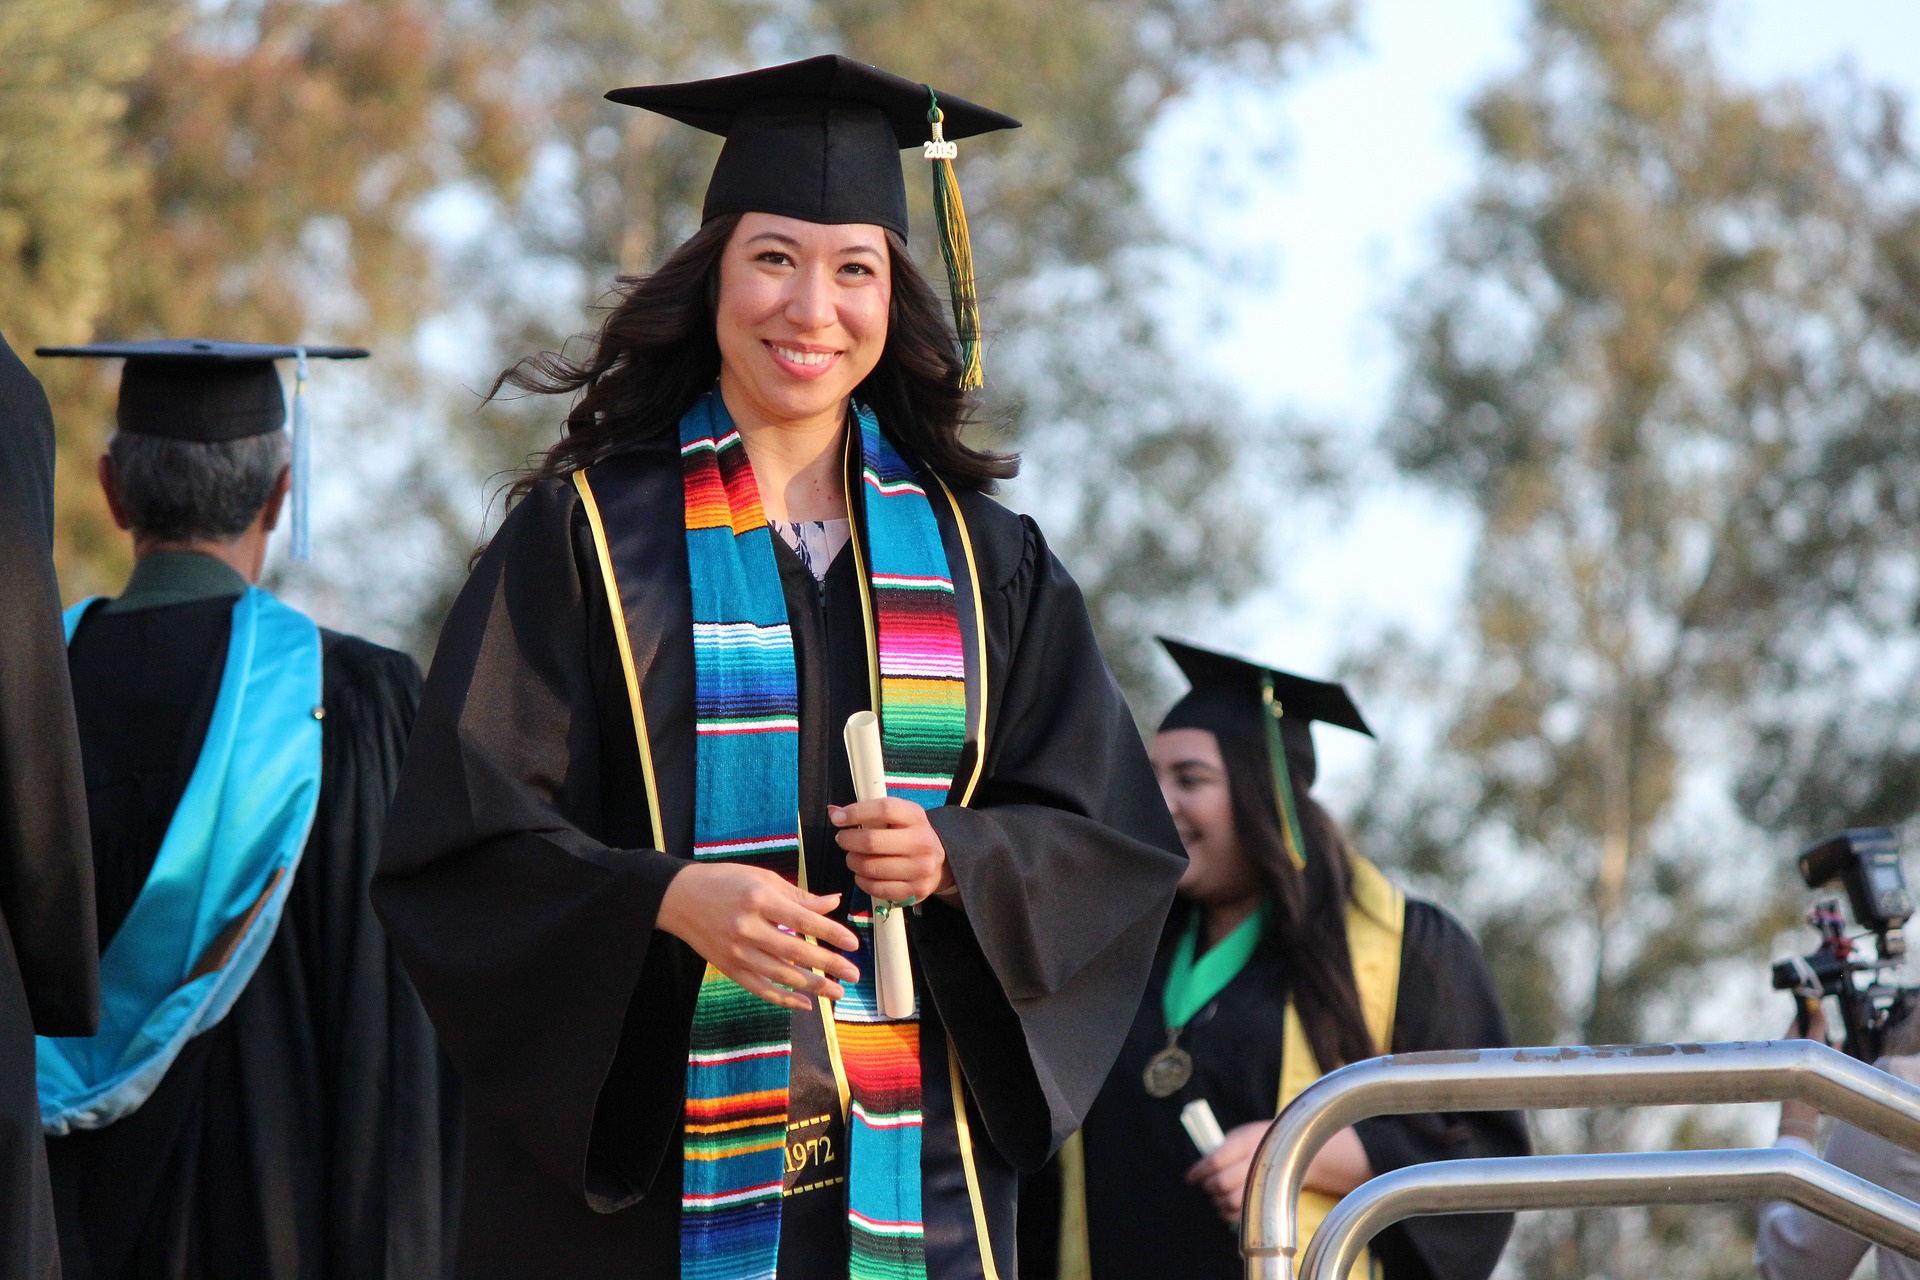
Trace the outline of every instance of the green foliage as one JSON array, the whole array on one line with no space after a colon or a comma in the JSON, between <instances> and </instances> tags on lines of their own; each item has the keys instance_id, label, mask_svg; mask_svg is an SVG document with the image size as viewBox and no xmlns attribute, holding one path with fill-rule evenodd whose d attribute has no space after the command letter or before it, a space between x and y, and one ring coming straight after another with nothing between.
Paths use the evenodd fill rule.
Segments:
<instances>
[{"instance_id":1,"label":"green foliage","mask_svg":"<svg viewBox=\"0 0 1920 1280\"><path fill-rule=\"evenodd\" d=\"M13 0L0 8L0 164L0 329L26 359L35 345L84 341L113 291L112 257L119 250L126 213L146 192L144 168L121 146L131 87L144 72L167 29L161 17L123 0ZM122 555L104 518L64 525L60 549L67 563ZM63 520L77 471L63 452L60 494Z\"/></svg>"},{"instance_id":2,"label":"green foliage","mask_svg":"<svg viewBox=\"0 0 1920 1280\"><path fill-rule=\"evenodd\" d=\"M162 29L157 21L116 0L13 0L0 9L0 105L0 329L16 339L27 334L47 343L82 338L109 291L108 257L117 244L120 212L141 188L141 173L118 149L119 129L127 110L127 87L144 70Z\"/></svg>"},{"instance_id":3,"label":"green foliage","mask_svg":"<svg viewBox=\"0 0 1920 1280\"><path fill-rule=\"evenodd\" d=\"M1457 683L1440 759L1425 779L1398 775L1411 797L1375 797L1368 820L1484 905L1489 960L1527 1038L1610 1043L1684 1037L1734 969L1757 970L1782 920L1780 871L1800 834L1848 815L1903 816L1914 795L1912 733L1859 774L1785 781L1840 735L1866 751L1887 718L1841 714L1808 733L1809 679L1854 692L1914 616L1914 270L1919 194L1898 108L1847 82L1753 91L1727 82L1707 46L1707 5L1682 0L1536 0L1525 69L1482 92L1471 113L1483 156L1479 183L1449 223L1444 257L1408 300L1404 329L1413 367L1386 443L1401 469L1470 505L1481 523L1468 583L1469 664ZM1741 1267L1742 1233L1722 1220L1678 1253L1659 1254L1665 1220L1604 1214L1523 1236L1517 1262L1530 1275L1718 1275ZM1649 1138L1645 1122L1594 1112L1559 1141L1587 1149ZM1750 769L1736 797L1722 779L1744 756ZM1911 658L1893 705L1914 703ZM1734 823L1736 798L1760 827Z\"/></svg>"}]
</instances>

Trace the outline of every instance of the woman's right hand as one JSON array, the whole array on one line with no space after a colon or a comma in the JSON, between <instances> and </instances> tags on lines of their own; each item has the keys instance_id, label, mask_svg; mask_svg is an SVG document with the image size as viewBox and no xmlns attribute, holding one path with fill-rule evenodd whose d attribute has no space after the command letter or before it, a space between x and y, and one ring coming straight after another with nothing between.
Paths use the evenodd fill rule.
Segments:
<instances>
[{"instance_id":1,"label":"woman's right hand","mask_svg":"<svg viewBox=\"0 0 1920 1280\"><path fill-rule=\"evenodd\" d=\"M855 951L858 941L850 929L823 914L838 905L839 895L810 895L768 869L728 863L688 863L671 879L658 911L656 925L684 941L713 966L750 993L770 1003L805 1012L817 996L837 1001L845 995L840 983L858 981L857 966L839 952L806 940L809 935L844 951Z\"/></svg>"}]
</instances>

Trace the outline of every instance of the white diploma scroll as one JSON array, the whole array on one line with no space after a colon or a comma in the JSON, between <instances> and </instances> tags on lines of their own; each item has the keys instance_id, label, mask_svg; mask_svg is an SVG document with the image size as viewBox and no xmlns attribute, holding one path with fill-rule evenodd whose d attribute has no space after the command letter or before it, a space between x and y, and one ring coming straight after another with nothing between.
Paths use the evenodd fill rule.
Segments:
<instances>
[{"instance_id":1,"label":"white diploma scroll","mask_svg":"<svg viewBox=\"0 0 1920 1280\"><path fill-rule=\"evenodd\" d=\"M1180 1114L1181 1123L1203 1157L1211 1154L1224 1143L1225 1136L1208 1102L1204 1099L1197 1099L1186 1104Z\"/></svg>"},{"instance_id":2,"label":"white diploma scroll","mask_svg":"<svg viewBox=\"0 0 1920 1280\"><path fill-rule=\"evenodd\" d=\"M914 996L904 912L900 904L874 902L873 932L875 961L875 982L881 1014L893 1020L911 1017L914 1010ZM843 731L857 800L864 802L887 796L884 762L878 717L871 711L859 711L850 716Z\"/></svg>"}]
</instances>

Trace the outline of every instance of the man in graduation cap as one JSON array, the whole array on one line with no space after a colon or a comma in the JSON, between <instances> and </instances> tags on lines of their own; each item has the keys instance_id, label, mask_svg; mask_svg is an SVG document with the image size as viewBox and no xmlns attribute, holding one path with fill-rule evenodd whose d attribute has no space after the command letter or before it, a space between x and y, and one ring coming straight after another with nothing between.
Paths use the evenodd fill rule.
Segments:
<instances>
[{"instance_id":1,"label":"man in graduation cap","mask_svg":"<svg viewBox=\"0 0 1920 1280\"><path fill-rule=\"evenodd\" d=\"M1080 1123L1131 1018L1183 860L1128 709L1100 655L1079 592L1034 525L984 494L1014 463L963 440L980 364L966 241L951 173L955 139L1013 125L1006 117L844 58L824 57L715 81L619 91L609 96L726 135L699 232L624 294L581 363L545 355L520 385L578 395L555 445L477 564L442 632L390 823L375 898L460 1071L470 1115L460 1274L475 1277L977 1280L1013 1275L1016 1181ZM956 320L907 252L903 146L930 168ZM877 712L885 794L857 800L843 727ZM904 922L907 961L876 984L874 933Z\"/></svg>"},{"instance_id":2,"label":"man in graduation cap","mask_svg":"<svg viewBox=\"0 0 1920 1280\"><path fill-rule=\"evenodd\" d=\"M56 1231L35 1086L33 1033L79 1035L93 1032L98 1011L98 964L83 775L59 619L59 593L52 560L54 439L51 412L40 384L0 338L0 580L7 588L0 596L0 1277L57 1277Z\"/></svg>"},{"instance_id":3,"label":"man in graduation cap","mask_svg":"<svg viewBox=\"0 0 1920 1280\"><path fill-rule=\"evenodd\" d=\"M38 1080L67 1280L311 1280L322 1277L431 1277L443 1274L451 1215L449 1102L431 1029L365 898L385 813L417 702L420 674L409 657L321 627L256 586L289 487L291 442L276 359L343 358L365 351L197 341L164 341L41 350L42 355L124 358L115 431L98 471L113 518L132 537L136 566L122 594L69 609L67 652L79 722L96 882L103 1016L94 1036L40 1039Z\"/></svg>"},{"instance_id":4,"label":"man in graduation cap","mask_svg":"<svg viewBox=\"0 0 1920 1280\"><path fill-rule=\"evenodd\" d=\"M1164 718L1151 750L1156 773L1190 859L1144 997L1125 1045L1080 1134L1023 1202L1022 1274L1116 1280L1229 1280L1244 1274L1236 1240L1250 1159L1275 1114L1324 1072L1380 1053L1506 1046L1507 1029L1475 942L1461 925L1436 905L1407 897L1353 849L1309 793L1317 772L1311 725L1315 720L1372 736L1345 689L1174 641L1161 641L1193 686ZM1526 1154L1529 1142L1521 1115L1507 1112L1381 1117L1360 1122L1329 1141L1308 1169L1300 1206L1303 1244L1339 1196L1380 1173L1434 1159ZM1376 1236L1364 1274L1395 1280L1486 1280L1511 1229L1510 1214L1410 1218ZM1182 1109L1199 1100L1210 1108L1227 1141L1204 1154L1182 1121Z\"/></svg>"}]
</instances>

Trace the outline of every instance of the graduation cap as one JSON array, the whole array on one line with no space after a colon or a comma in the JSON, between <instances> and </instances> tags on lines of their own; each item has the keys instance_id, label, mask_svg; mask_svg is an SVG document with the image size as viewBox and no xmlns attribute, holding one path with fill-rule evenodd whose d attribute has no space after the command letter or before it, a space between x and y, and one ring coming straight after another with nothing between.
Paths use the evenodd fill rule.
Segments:
<instances>
[{"instance_id":1,"label":"graduation cap","mask_svg":"<svg viewBox=\"0 0 1920 1280\"><path fill-rule=\"evenodd\" d=\"M825 224L870 223L907 236L907 204L900 150L917 147L932 166L935 208L965 369L961 386L970 390L981 385L978 306L964 210L953 169L957 140L1020 125L1016 119L838 54L700 81L616 89L605 94L610 101L649 110L726 138L706 193L702 218L756 211Z\"/></svg>"},{"instance_id":2,"label":"graduation cap","mask_svg":"<svg viewBox=\"0 0 1920 1280\"><path fill-rule=\"evenodd\" d=\"M40 357L123 358L125 362L121 377L116 419L120 431L202 443L224 442L273 433L288 424L287 408L274 362L283 359L297 360L292 418L292 557L303 561L310 558L310 430L305 393L308 359L356 359L368 356L366 349L334 346L295 346L189 339L163 340L36 348Z\"/></svg>"},{"instance_id":3,"label":"graduation cap","mask_svg":"<svg viewBox=\"0 0 1920 1280\"><path fill-rule=\"evenodd\" d=\"M1294 800L1294 787L1303 795L1310 790L1318 770L1310 727L1314 720L1374 736L1342 684L1303 677L1164 637L1157 638L1189 680L1191 689L1165 716L1159 729L1202 728L1216 733L1237 730L1266 742L1273 774L1282 835L1295 866L1304 870L1305 856Z\"/></svg>"}]
</instances>

